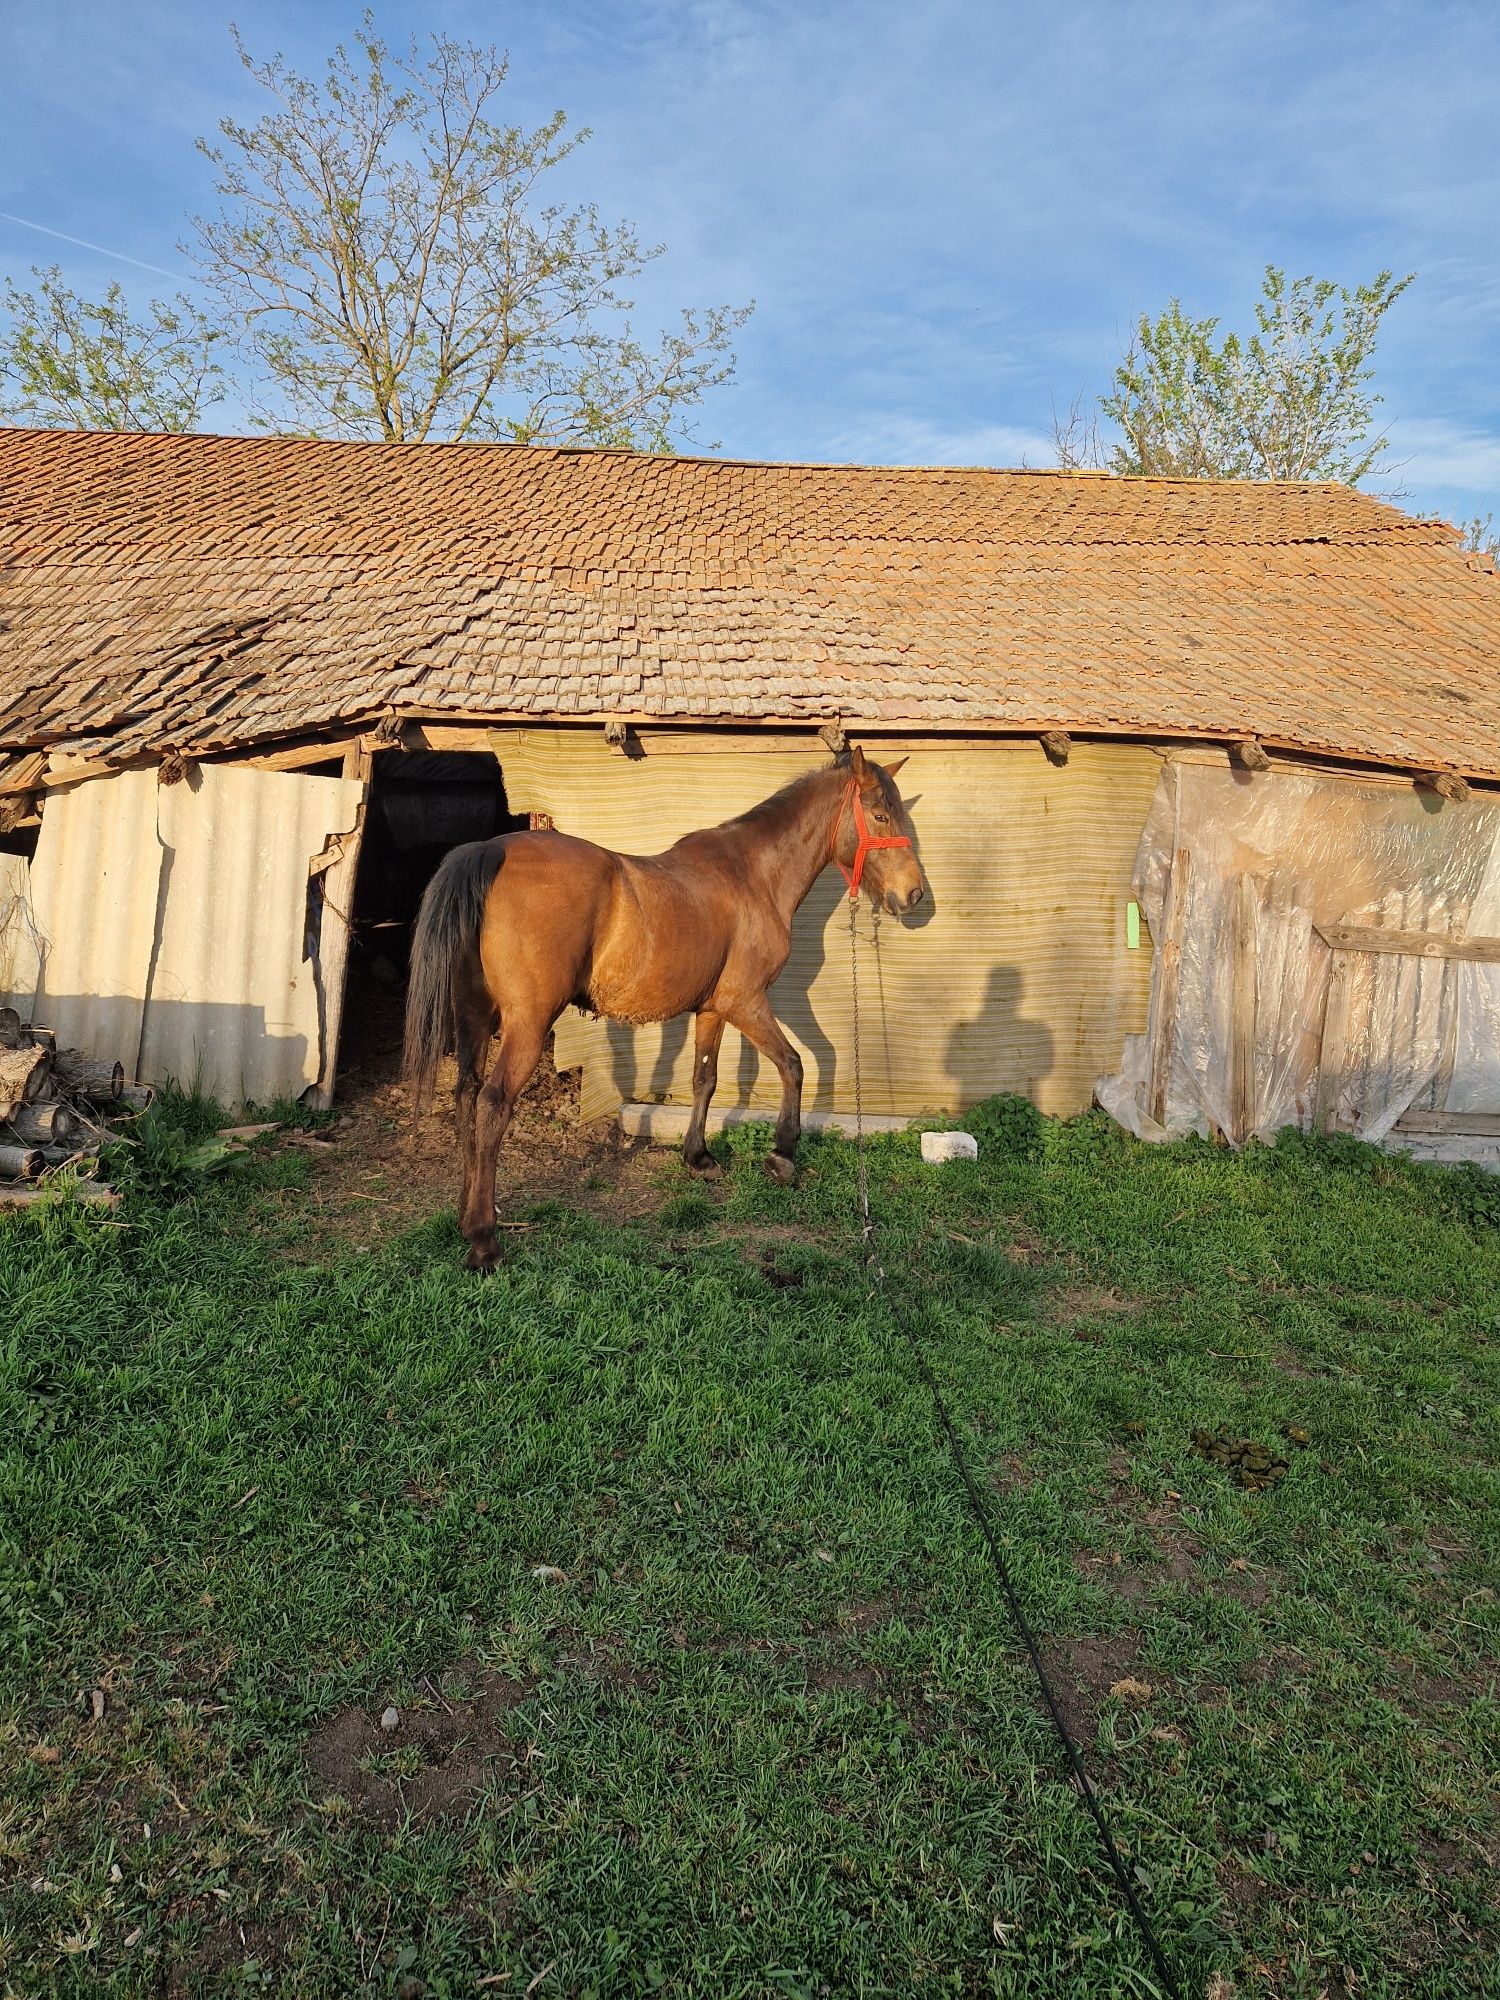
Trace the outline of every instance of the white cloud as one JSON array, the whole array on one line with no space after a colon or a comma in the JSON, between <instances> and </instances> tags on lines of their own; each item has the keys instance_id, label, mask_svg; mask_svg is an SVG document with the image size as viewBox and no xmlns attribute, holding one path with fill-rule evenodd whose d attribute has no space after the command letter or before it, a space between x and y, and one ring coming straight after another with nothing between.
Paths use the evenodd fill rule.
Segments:
<instances>
[{"instance_id":1,"label":"white cloud","mask_svg":"<svg viewBox=\"0 0 1500 2000\"><path fill-rule=\"evenodd\" d=\"M1056 462L1051 440L1041 432L1003 423L977 422L971 425L943 424L918 416L889 412L872 414L865 422L839 429L820 440L820 449L835 460L877 464L1017 467L1023 464L1044 468Z\"/></svg>"},{"instance_id":2,"label":"white cloud","mask_svg":"<svg viewBox=\"0 0 1500 2000\"><path fill-rule=\"evenodd\" d=\"M1412 418L1391 424L1389 432L1391 449L1388 470L1417 486L1435 486L1477 493L1493 493L1500 485L1500 433L1470 430L1448 420Z\"/></svg>"}]
</instances>

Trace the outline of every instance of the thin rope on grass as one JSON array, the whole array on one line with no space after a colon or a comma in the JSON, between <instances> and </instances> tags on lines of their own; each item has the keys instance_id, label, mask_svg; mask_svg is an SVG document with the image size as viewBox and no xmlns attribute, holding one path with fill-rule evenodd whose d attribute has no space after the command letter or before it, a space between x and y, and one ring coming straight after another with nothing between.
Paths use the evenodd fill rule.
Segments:
<instances>
[{"instance_id":1,"label":"thin rope on grass","mask_svg":"<svg viewBox=\"0 0 1500 2000\"><path fill-rule=\"evenodd\" d=\"M1061 1711L1035 1635L1022 1604L998 1538L986 1498L975 1481L964 1446L920 1340L887 1287L887 1275L877 1248L869 1202L869 1182L863 1122L857 936L857 904L850 900L851 993L854 1060L856 1146L863 1257L881 1299L910 1350L918 1372L927 1389L1016 1628L1037 1677L1048 1712L1078 1790L1094 1822L1106 1856L1168 2000L1182 2000L1182 1991L1127 1871L1101 1803L1091 1783L1075 1739Z\"/></svg>"}]
</instances>

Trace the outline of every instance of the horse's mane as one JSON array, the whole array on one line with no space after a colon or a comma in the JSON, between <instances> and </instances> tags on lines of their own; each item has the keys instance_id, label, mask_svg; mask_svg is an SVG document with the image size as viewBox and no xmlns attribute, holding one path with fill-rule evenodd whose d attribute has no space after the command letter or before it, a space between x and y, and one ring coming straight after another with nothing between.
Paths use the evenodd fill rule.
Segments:
<instances>
[{"instance_id":1,"label":"horse's mane","mask_svg":"<svg viewBox=\"0 0 1500 2000\"><path fill-rule=\"evenodd\" d=\"M813 771L802 773L783 784L777 791L723 823L727 826L738 826L782 817L783 810L816 782L824 778L849 760L845 756Z\"/></svg>"}]
</instances>

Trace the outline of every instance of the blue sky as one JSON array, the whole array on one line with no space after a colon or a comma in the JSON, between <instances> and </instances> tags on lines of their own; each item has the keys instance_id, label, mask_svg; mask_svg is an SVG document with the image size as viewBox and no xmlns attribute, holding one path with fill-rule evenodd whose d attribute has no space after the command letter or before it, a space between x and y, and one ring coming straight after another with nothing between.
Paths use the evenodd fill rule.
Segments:
<instances>
[{"instance_id":1,"label":"blue sky","mask_svg":"<svg viewBox=\"0 0 1500 2000\"><path fill-rule=\"evenodd\" d=\"M1047 463L1049 409L1104 384L1132 318L1178 294L1192 311L1245 320L1267 261L1353 283L1387 265L1419 276L1388 319L1377 364L1396 467L1384 480L1417 512L1500 515L1500 8L1493 0L1295 4L1268 0L1026 5L990 0L536 0L385 3L377 23L394 40L439 21L453 34L510 48L509 117L534 122L559 105L596 136L566 169L570 188L670 247L637 290L641 321L668 322L682 303L757 301L739 344L739 376L705 407L701 434L732 456L895 462ZM171 287L124 257L190 275L174 246L211 189L193 142L225 113L254 118L258 95L237 65L227 26L235 18L251 48L315 69L358 11L313 0L130 0L0 0L6 117L0 136L0 210L118 253L104 256L0 219L0 273L56 260L79 290L119 280L137 301Z\"/></svg>"}]
</instances>

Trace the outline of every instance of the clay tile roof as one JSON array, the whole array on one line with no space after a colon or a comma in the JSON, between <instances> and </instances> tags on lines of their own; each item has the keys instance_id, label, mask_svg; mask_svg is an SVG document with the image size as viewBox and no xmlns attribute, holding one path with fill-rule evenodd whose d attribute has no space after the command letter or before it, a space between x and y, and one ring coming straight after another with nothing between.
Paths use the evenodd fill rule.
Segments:
<instances>
[{"instance_id":1,"label":"clay tile roof","mask_svg":"<svg viewBox=\"0 0 1500 2000\"><path fill-rule=\"evenodd\" d=\"M1338 486L1123 480L1047 473L766 464L486 445L401 447L297 440L0 430L0 754L64 745L122 757L165 744L199 752L302 734L383 715L815 720L1218 739L1247 735L1312 753L1500 779L1500 577L1460 552L1452 531Z\"/></svg>"}]
</instances>

